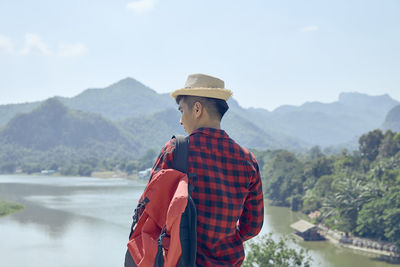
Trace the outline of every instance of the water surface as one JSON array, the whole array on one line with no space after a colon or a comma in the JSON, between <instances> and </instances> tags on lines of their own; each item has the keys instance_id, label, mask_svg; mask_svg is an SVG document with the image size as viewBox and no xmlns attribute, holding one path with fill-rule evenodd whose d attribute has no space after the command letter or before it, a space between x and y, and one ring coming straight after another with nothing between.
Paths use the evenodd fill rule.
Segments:
<instances>
[{"instance_id":1,"label":"water surface","mask_svg":"<svg viewBox=\"0 0 400 267\"><path fill-rule=\"evenodd\" d=\"M16 176L0 176L0 199L17 202L27 206L24 211L0 218L0 267L52 267L123 266L123 262L132 214L138 200L143 191L145 184L140 182L117 178L103 179L83 177ZM300 242L299 245L310 249L314 262L314 266L367 267L381 267L396 266L384 262L376 261L373 257L357 252L336 246L328 242ZM286 208L266 206L264 226L261 233L273 232L275 237L292 232L289 225L303 216L298 213L292 212Z\"/></svg>"}]
</instances>

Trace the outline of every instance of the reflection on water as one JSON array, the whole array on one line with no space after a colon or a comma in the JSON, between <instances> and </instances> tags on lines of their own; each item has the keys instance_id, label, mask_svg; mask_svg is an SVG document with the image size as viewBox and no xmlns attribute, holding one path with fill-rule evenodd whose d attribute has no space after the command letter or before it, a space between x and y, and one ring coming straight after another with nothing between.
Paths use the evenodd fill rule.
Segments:
<instances>
[{"instance_id":1,"label":"reflection on water","mask_svg":"<svg viewBox=\"0 0 400 267\"><path fill-rule=\"evenodd\" d=\"M17 267L21 266L40 267L52 267L123 266L124 255L130 227L132 213L140 196L143 191L145 184L139 182L115 178L107 179L64 177L16 176L0 176L0 199L17 202L26 206L26 210L4 217L0 218L0 267ZM329 266L352 267L356 266L369 267L380 267L395 266L382 262L376 261L359 253L336 246L327 242L300 242L300 245L310 249L315 262L314 266ZM264 226L261 233L273 232L275 236L292 233L289 225L299 219L301 215L284 208L266 206Z\"/></svg>"}]
</instances>

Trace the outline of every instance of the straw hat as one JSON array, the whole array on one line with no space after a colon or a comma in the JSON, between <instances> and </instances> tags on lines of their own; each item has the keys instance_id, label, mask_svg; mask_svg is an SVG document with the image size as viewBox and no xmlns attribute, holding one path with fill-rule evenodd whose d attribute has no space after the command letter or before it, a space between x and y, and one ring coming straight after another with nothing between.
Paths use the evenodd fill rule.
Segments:
<instances>
[{"instance_id":1,"label":"straw hat","mask_svg":"<svg viewBox=\"0 0 400 267\"><path fill-rule=\"evenodd\" d=\"M220 99L227 101L230 96L232 95L232 91L224 88L224 81L214 77L202 74L190 74L187 79L184 88L176 90L170 94L175 99L180 95L185 95L205 97Z\"/></svg>"}]
</instances>

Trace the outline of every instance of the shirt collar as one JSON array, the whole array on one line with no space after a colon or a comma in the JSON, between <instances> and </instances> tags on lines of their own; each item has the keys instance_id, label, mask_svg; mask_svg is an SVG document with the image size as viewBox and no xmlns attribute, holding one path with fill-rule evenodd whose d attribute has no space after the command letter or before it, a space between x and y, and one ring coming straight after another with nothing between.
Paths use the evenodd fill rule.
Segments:
<instances>
[{"instance_id":1,"label":"shirt collar","mask_svg":"<svg viewBox=\"0 0 400 267\"><path fill-rule=\"evenodd\" d=\"M223 130L222 129L218 129L205 127L202 127L195 130L190 134L192 135L199 134L203 134L208 135L215 138L229 138L228 134Z\"/></svg>"}]
</instances>

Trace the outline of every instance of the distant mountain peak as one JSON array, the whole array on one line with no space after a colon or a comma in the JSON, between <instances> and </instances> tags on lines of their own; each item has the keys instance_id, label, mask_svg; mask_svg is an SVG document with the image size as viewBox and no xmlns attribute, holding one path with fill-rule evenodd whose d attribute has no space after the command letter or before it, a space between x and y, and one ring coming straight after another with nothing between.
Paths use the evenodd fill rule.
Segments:
<instances>
[{"instance_id":1,"label":"distant mountain peak","mask_svg":"<svg viewBox=\"0 0 400 267\"><path fill-rule=\"evenodd\" d=\"M126 77L126 78L120 80L113 84L111 85L117 85L117 84L121 85L128 84L128 85L132 84L136 84L141 83L135 79L130 77Z\"/></svg>"},{"instance_id":2,"label":"distant mountain peak","mask_svg":"<svg viewBox=\"0 0 400 267\"><path fill-rule=\"evenodd\" d=\"M106 89L133 89L137 90L138 89L142 90L144 89L155 92L154 90L135 79L130 77L127 77L105 88Z\"/></svg>"},{"instance_id":3,"label":"distant mountain peak","mask_svg":"<svg viewBox=\"0 0 400 267\"><path fill-rule=\"evenodd\" d=\"M354 102L367 102L372 100L375 101L378 99L382 101L395 101L394 99L390 97L391 96L387 94L372 96L367 94L356 92L343 92L339 94L339 102L345 103L348 104L354 104Z\"/></svg>"},{"instance_id":4,"label":"distant mountain peak","mask_svg":"<svg viewBox=\"0 0 400 267\"><path fill-rule=\"evenodd\" d=\"M59 97L53 97L51 98L50 98L41 103L38 107L33 110L33 112L38 113L38 112L43 113L58 114L64 114L68 112L68 108L57 98Z\"/></svg>"},{"instance_id":5,"label":"distant mountain peak","mask_svg":"<svg viewBox=\"0 0 400 267\"><path fill-rule=\"evenodd\" d=\"M59 101L58 97L52 97L50 98L49 98L45 100L41 103L41 106L48 105L60 105L64 106L60 100Z\"/></svg>"}]
</instances>

